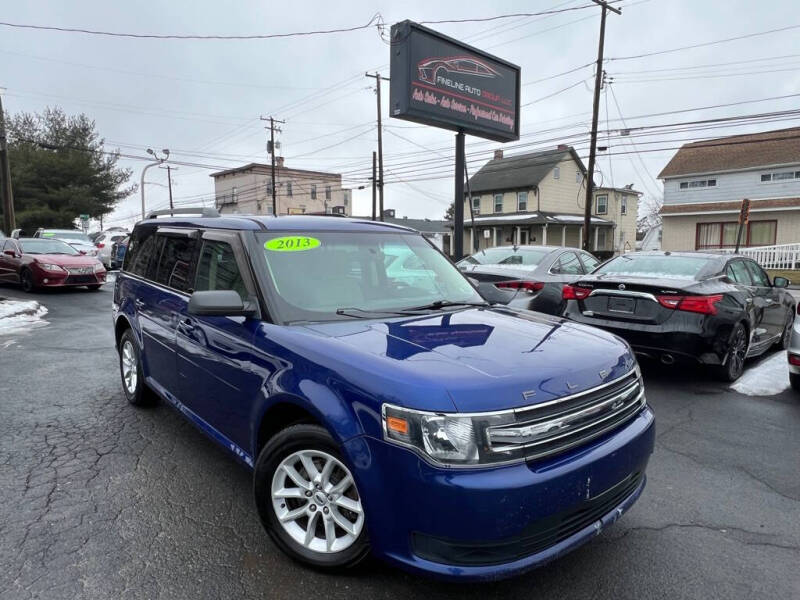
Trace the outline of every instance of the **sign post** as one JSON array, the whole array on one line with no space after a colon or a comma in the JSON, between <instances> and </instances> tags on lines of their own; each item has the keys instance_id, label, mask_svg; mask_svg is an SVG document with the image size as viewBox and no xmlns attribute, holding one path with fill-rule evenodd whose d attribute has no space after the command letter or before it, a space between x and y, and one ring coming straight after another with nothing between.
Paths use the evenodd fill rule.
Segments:
<instances>
[{"instance_id":1,"label":"sign post","mask_svg":"<svg viewBox=\"0 0 800 600\"><path fill-rule=\"evenodd\" d=\"M86 233L88 229L88 224L90 216L87 214L81 214L79 217L81 222L82 230Z\"/></svg>"},{"instance_id":2,"label":"sign post","mask_svg":"<svg viewBox=\"0 0 800 600\"><path fill-rule=\"evenodd\" d=\"M454 257L457 261L463 254L464 181L466 164L464 147L465 133L500 142L519 140L520 118L519 112L521 71L518 66L413 22L406 20L391 26L390 116L457 132L456 139L454 227Z\"/></svg>"}]
</instances>

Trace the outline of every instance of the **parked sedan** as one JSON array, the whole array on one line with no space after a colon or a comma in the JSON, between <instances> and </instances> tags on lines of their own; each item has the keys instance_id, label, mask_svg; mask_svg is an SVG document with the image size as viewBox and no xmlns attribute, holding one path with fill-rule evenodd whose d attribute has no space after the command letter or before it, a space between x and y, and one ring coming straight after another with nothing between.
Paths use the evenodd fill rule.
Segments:
<instances>
[{"instance_id":1,"label":"parked sedan","mask_svg":"<svg viewBox=\"0 0 800 600\"><path fill-rule=\"evenodd\" d=\"M114 230L99 232L94 239L94 244L97 249L97 256L107 269L111 269L113 245L117 242L121 241L127 237L128 233L124 231Z\"/></svg>"},{"instance_id":2,"label":"parked sedan","mask_svg":"<svg viewBox=\"0 0 800 600\"><path fill-rule=\"evenodd\" d=\"M90 256L97 256L99 251L87 234L77 230L61 229L48 229L40 228L34 233L33 238L40 238L61 240L67 243L83 254Z\"/></svg>"},{"instance_id":3,"label":"parked sedan","mask_svg":"<svg viewBox=\"0 0 800 600\"><path fill-rule=\"evenodd\" d=\"M578 249L552 246L510 246L493 248L473 254L458 263L459 268L469 277L481 283L492 283L498 288L512 292L508 296L508 304L515 307L556 315L560 315L564 308L562 289L565 284L572 283L598 266L601 262L587 252Z\"/></svg>"},{"instance_id":4,"label":"parked sedan","mask_svg":"<svg viewBox=\"0 0 800 600\"><path fill-rule=\"evenodd\" d=\"M4 240L0 257L0 281L20 284L25 292L31 292L38 288L53 287L85 286L92 290L98 290L106 280L106 271L101 262L96 258L84 255L65 242L53 239L24 238Z\"/></svg>"},{"instance_id":5,"label":"parked sedan","mask_svg":"<svg viewBox=\"0 0 800 600\"><path fill-rule=\"evenodd\" d=\"M603 264L593 273L564 288L564 298L567 302L564 315L573 320L605 329L625 338L637 353L657 358L669 365L680 357L715 366L722 380L734 381L742 374L746 358L762 354L774 345L788 347L795 311L795 300L784 288L790 283L784 278L776 276L773 282L755 261L742 256L716 254L653 252L622 255Z\"/></svg>"},{"instance_id":6,"label":"parked sedan","mask_svg":"<svg viewBox=\"0 0 800 600\"><path fill-rule=\"evenodd\" d=\"M795 318L787 354L789 366L789 378L791 386L795 391L800 391L800 316Z\"/></svg>"}]
</instances>

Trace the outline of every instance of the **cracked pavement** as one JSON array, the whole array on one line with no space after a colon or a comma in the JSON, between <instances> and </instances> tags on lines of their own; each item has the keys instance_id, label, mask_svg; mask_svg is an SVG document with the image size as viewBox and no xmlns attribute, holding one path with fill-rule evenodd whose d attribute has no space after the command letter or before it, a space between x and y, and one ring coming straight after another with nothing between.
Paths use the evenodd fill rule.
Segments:
<instances>
[{"instance_id":1,"label":"cracked pavement","mask_svg":"<svg viewBox=\"0 0 800 600\"><path fill-rule=\"evenodd\" d=\"M579 550L535 572L504 582L466 586L438 582L410 575L372 560L348 575L327 576L299 566L283 556L262 531L252 503L250 473L164 404L144 411L127 405L120 387L110 316L111 288L107 285L99 292L73 291L35 295L48 309L48 326L23 334L0 337L0 599L53 598L295 598L320 594L327 598L477 598L546 597L567 598L800 598L800 396L788 391L772 398L737 395L698 369L645 366L646 390L658 422L657 446L648 471L648 485L641 499L620 521ZM0 287L0 297L31 298L13 287Z\"/></svg>"}]
</instances>

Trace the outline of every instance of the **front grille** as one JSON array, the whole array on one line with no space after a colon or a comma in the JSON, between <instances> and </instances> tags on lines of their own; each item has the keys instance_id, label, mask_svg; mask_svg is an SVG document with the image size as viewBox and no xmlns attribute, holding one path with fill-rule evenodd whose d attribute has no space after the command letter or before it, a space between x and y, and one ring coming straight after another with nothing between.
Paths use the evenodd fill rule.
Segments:
<instances>
[{"instance_id":1,"label":"front grille","mask_svg":"<svg viewBox=\"0 0 800 600\"><path fill-rule=\"evenodd\" d=\"M97 283L97 278L93 275L70 275L65 279L65 284L90 284Z\"/></svg>"},{"instance_id":2,"label":"front grille","mask_svg":"<svg viewBox=\"0 0 800 600\"><path fill-rule=\"evenodd\" d=\"M511 562L535 554L555 545L594 523L611 512L637 491L643 483L644 475L638 472L627 477L622 481L599 495L561 512L530 523L520 535L500 541L488 542L470 542L449 540L430 536L416 532L412 534L412 542L414 553L422 558L444 564L467 566L490 565Z\"/></svg>"},{"instance_id":3,"label":"front grille","mask_svg":"<svg viewBox=\"0 0 800 600\"><path fill-rule=\"evenodd\" d=\"M579 394L516 410L513 423L487 428L488 443L491 451L496 452L522 451L527 460L533 460L548 457L584 443L620 426L639 413L646 403L641 378L635 371L619 380Z\"/></svg>"}]
</instances>

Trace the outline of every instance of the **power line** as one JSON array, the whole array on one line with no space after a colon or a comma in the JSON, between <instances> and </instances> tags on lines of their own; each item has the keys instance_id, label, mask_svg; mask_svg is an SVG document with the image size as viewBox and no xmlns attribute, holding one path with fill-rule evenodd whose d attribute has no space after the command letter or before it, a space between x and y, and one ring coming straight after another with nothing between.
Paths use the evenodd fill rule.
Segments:
<instances>
[{"instance_id":1,"label":"power line","mask_svg":"<svg viewBox=\"0 0 800 600\"><path fill-rule=\"evenodd\" d=\"M761 36L800 28L800 24L796 24L779 28L727 38L685 46L634 55L607 58L605 62L629 60L677 52L690 49L694 49L704 47Z\"/></svg>"},{"instance_id":2,"label":"power line","mask_svg":"<svg viewBox=\"0 0 800 600\"><path fill-rule=\"evenodd\" d=\"M12 28L87 34L88 35L144 39L204 40L257 40L308 36L350 32L366 29L374 25L382 24L382 18L380 13L375 13L366 24L342 28L285 33L237 35L229 35L211 34L207 35L187 34L163 34L114 32L79 28L72 28L4 22L0 22L0 26Z\"/></svg>"}]
</instances>

